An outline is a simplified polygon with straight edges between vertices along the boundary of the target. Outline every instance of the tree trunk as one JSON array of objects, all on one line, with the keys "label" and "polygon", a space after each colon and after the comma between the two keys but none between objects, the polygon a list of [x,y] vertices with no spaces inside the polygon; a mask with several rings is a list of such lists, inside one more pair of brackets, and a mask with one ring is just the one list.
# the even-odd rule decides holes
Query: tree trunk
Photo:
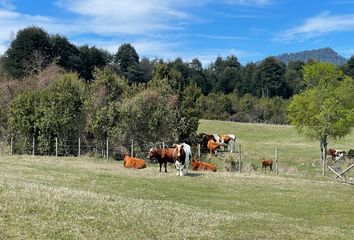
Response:
[{"label": "tree trunk", "polygon": [[327,161],[326,157],[327,149],[327,135],[325,135],[321,137],[320,145],[321,151],[321,157],[323,168],[323,176],[325,176],[325,174],[327,166]]}]

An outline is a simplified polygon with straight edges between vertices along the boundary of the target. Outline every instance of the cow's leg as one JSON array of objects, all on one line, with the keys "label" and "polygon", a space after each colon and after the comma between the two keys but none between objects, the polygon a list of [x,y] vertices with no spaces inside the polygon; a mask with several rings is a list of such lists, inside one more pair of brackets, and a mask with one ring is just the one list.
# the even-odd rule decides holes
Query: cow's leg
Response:
[{"label": "cow's leg", "polygon": [[167,162],[164,162],[165,173],[166,171],[167,173]]},{"label": "cow's leg", "polygon": [[180,165],[180,171],[179,169],[180,176],[181,176],[185,175],[183,174],[183,170],[185,165]]},{"label": "cow's leg", "polygon": [[160,169],[159,172],[161,172],[162,164],[160,161],[159,165]]},{"label": "cow's leg", "polygon": [[272,169],[272,165],[270,165],[270,169],[271,173],[273,170]]}]

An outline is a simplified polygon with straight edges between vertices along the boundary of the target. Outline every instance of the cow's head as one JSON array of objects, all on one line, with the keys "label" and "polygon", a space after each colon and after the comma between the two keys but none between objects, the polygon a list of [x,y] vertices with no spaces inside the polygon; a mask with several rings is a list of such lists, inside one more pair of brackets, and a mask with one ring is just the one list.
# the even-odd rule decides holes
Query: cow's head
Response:
[{"label": "cow's head", "polygon": [[153,148],[150,148],[147,156],[147,159],[150,159],[154,157],[155,155],[155,150],[157,149]]}]

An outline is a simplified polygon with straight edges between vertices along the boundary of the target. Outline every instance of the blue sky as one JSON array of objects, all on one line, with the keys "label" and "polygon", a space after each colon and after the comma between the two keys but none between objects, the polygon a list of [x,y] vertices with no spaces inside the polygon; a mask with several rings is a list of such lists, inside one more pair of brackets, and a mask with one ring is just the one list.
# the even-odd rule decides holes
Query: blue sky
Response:
[{"label": "blue sky", "polygon": [[187,61],[198,57],[205,65],[215,60],[217,56],[226,57],[234,54],[242,64],[258,61],[268,56],[277,55],[282,53],[330,47],[346,58],[354,55],[354,0],[295,0],[291,1],[283,0],[71,0],[0,0],[0,54],[4,53],[18,30],[34,25],[44,28],[50,34],[60,34],[65,36],[73,43],[79,46],[85,44],[105,49],[114,54],[121,44],[129,42],[134,46],[140,57],[159,58],[170,60],[180,57]]}]

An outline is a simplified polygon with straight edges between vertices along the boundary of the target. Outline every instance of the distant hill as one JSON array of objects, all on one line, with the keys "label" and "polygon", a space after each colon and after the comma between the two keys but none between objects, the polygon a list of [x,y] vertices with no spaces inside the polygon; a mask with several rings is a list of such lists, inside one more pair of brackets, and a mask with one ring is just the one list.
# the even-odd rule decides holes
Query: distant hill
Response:
[{"label": "distant hill", "polygon": [[315,50],[302,51],[293,53],[287,53],[276,56],[274,57],[287,64],[291,61],[295,61],[299,60],[305,62],[306,62],[311,59],[320,61],[321,62],[328,62],[339,65],[345,64],[347,61],[347,59],[340,55],[331,48],[327,47],[328,48],[323,48]]}]

